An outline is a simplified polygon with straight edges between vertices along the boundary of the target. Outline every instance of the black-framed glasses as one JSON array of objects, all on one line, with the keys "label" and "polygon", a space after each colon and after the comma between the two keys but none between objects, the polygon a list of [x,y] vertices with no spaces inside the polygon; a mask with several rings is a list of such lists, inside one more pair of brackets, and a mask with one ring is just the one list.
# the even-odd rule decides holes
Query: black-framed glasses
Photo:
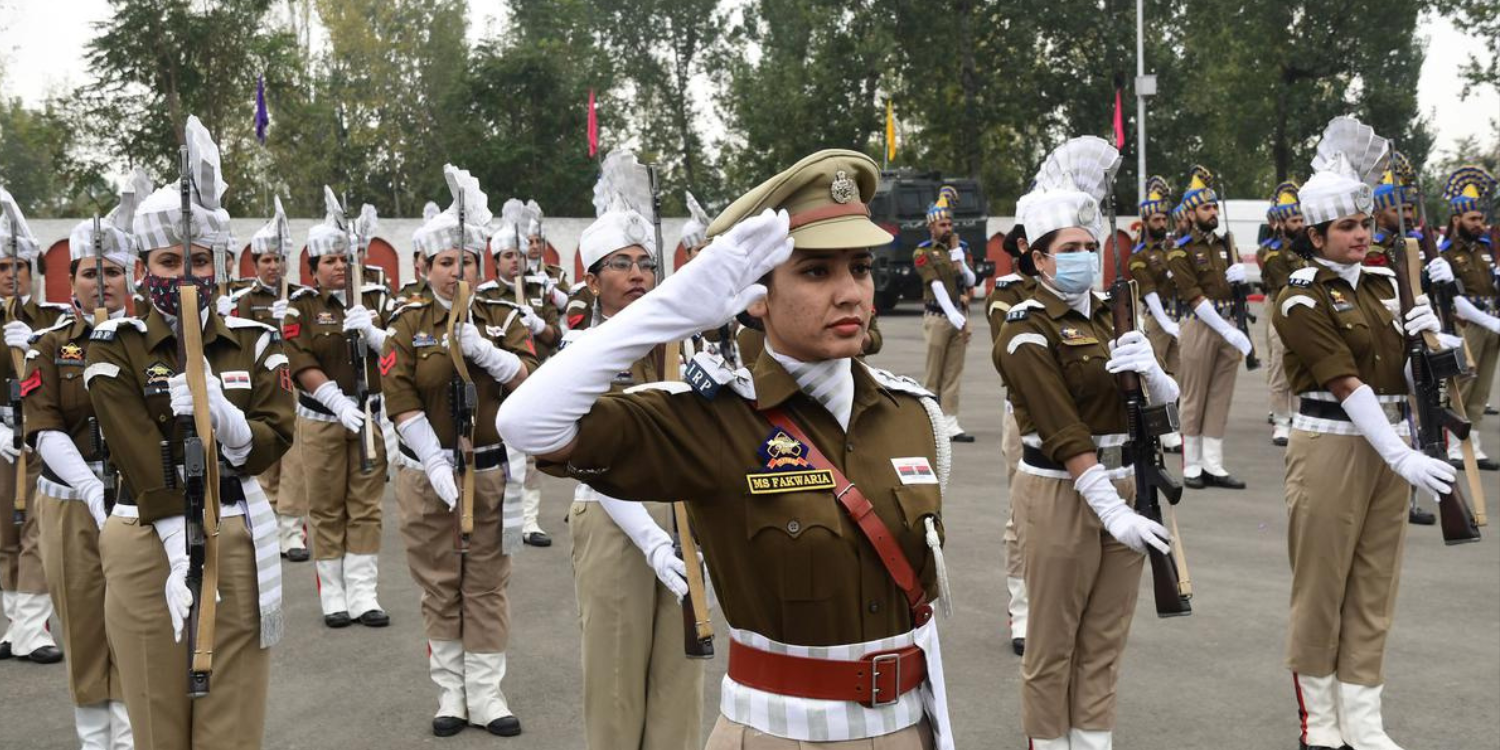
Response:
[{"label": "black-framed glasses", "polygon": [[633,266],[638,268],[644,273],[650,274],[655,272],[658,265],[654,258],[646,257],[637,260],[623,256],[615,256],[603,262],[602,266],[617,272],[628,273]]}]

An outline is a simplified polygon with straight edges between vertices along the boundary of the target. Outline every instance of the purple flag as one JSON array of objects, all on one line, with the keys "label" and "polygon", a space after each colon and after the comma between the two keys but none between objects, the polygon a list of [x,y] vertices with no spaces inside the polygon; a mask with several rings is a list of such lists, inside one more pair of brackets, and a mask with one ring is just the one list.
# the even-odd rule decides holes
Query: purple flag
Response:
[{"label": "purple flag", "polygon": [[256,100],[255,129],[256,137],[263,146],[266,141],[269,117],[265,99],[264,75],[258,77]]}]

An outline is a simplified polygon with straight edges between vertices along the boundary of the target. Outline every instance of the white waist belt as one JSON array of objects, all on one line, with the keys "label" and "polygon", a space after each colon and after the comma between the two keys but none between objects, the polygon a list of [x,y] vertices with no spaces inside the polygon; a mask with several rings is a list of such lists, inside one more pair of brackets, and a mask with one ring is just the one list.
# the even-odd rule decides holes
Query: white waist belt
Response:
[{"label": "white waist belt", "polygon": [[[1065,470],[1059,470],[1036,467],[1027,463],[1023,457],[1018,466],[1018,470],[1039,477],[1073,481],[1073,477]],[[1128,442],[1128,435],[1121,433],[1092,435],[1096,449],[1122,447]],[[1112,469],[1106,469],[1106,476],[1111,482],[1134,476],[1134,469],[1128,465]],[[1022,436],[1023,445],[1040,449],[1042,445],[1042,441],[1037,433],[1030,433]]]}]

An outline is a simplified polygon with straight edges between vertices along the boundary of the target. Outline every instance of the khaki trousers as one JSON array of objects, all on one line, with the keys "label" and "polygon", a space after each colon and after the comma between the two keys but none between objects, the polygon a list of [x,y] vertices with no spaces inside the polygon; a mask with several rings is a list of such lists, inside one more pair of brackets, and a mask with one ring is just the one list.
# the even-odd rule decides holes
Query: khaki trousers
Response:
[{"label": "khaki trousers", "polygon": [[510,620],[507,592],[512,560],[501,549],[501,505],[505,484],[504,470],[498,468],[475,473],[474,527],[467,554],[460,555],[456,549],[458,516],[437,495],[423,471],[401,467],[396,470],[396,494],[400,516],[400,528],[411,576],[422,591],[421,602],[425,633],[429,640],[461,641],[467,653],[500,653],[507,649]]},{"label": "khaki trousers", "polygon": [[917,724],[893,733],[868,739],[825,742],[816,742],[792,740],[762,733],[752,728],[729,720],[721,715],[712,730],[704,750],[805,750],[811,748],[830,750],[932,750],[935,746],[929,722],[924,718]]},{"label": "khaki trousers", "polygon": [[[1097,516],[1068,480],[1039,477],[1022,471],[1016,475],[1014,512],[1024,558],[1025,578],[1031,605],[1022,670],[1022,722],[1028,738],[1049,739],[1067,736],[1070,729],[1109,731],[1115,724],[1116,685],[1136,601],[1145,557],[1119,543],[1105,531]],[[1114,484],[1128,503],[1134,497],[1133,483],[1125,479]]]},{"label": "khaki trousers", "polygon": [[943,414],[956,417],[959,411],[961,377],[964,367],[965,343],[961,332],[953,327],[944,315],[926,314],[923,321],[923,332],[926,345],[925,387],[938,397]]},{"label": "khaki trousers", "polygon": [[164,594],[169,563],[153,526],[115,515],[109,519],[98,541],[106,583],[105,619],[108,642],[117,662],[136,747],[154,750],[185,750],[192,748],[219,750],[258,750],[263,742],[271,651],[259,647],[260,625],[254,544],[243,517],[224,517],[219,536],[219,583],[211,693],[197,700],[187,697],[186,684],[189,659],[185,633],[183,643],[175,643]]},{"label": "khaki trousers", "polygon": [[18,528],[14,523],[14,505],[16,474],[16,465],[0,458],[0,590],[15,593],[44,594],[48,592],[39,546],[40,533],[35,506],[36,496],[36,480],[40,476],[42,460],[35,452],[27,454],[27,509],[24,524]]},{"label": "khaki trousers", "polygon": [[1157,359],[1163,370],[1169,374],[1174,374],[1179,371],[1180,363],[1180,347],[1178,339],[1162,328],[1154,315],[1148,312],[1144,317],[1144,332],[1156,355]]},{"label": "khaki trousers", "polygon": [[[641,552],[597,502],[573,501],[568,526],[572,541],[572,559],[582,638],[583,716],[587,747],[596,750],[696,750],[701,747],[704,661],[685,657],[682,609],[674,595],[658,580]],[[655,522],[669,529],[671,511],[665,502],[645,505]]]},{"label": "khaki trousers", "polygon": [[1007,466],[1007,486],[1009,490],[1009,510],[1003,536],[1006,547],[1006,562],[1007,578],[1024,578],[1024,563],[1017,534],[1015,522],[1015,509],[1017,502],[1015,481],[1023,447],[1018,423],[1014,416],[1013,412],[1007,411],[1003,418],[1001,450]]},{"label": "khaki trousers", "polygon": [[385,445],[376,420],[368,428],[374,431],[375,454],[371,457],[372,470],[367,474],[360,471],[358,435],[345,429],[340,422],[323,422],[299,416],[297,420],[309,521],[312,529],[314,558],[319,559],[338,559],[347,554],[375,554],[379,552],[382,521],[381,503],[386,475]]},{"label": "khaki trousers", "polygon": [[1462,333],[1472,359],[1475,377],[1459,383],[1459,391],[1468,417],[1475,431],[1479,430],[1484,417],[1484,408],[1489,398],[1500,361],[1500,334],[1492,333],[1475,324],[1466,324]]},{"label": "khaki trousers", "polygon": [[1323,434],[1293,429],[1286,454],[1286,500],[1289,514],[1288,545],[1292,574],[1287,660],[1289,670],[1317,678],[1336,674],[1340,682],[1374,687],[1384,683],[1382,671],[1385,642],[1394,614],[1407,521],[1410,486],[1390,469],[1363,437]]},{"label": "khaki trousers", "polygon": [[61,500],[38,491],[35,508],[40,528],[40,550],[55,612],[61,627],[61,641],[66,659],[70,694],[75,705],[89,705],[111,700],[120,701],[124,698],[118,669],[111,655],[105,632],[105,581],[99,554],[100,531],[83,501]]},{"label": "khaki trousers", "polygon": [[1272,314],[1268,311],[1262,313],[1266,319],[1265,332],[1266,345],[1264,349],[1266,353],[1264,360],[1269,393],[1269,410],[1274,416],[1290,416],[1296,407],[1284,366],[1285,345],[1271,322]]},{"label": "khaki trousers", "polygon": [[274,489],[266,488],[266,493],[278,515],[304,517],[308,515],[307,483],[307,473],[303,467],[302,454],[301,423],[305,420],[298,418],[294,427],[294,440],[292,445],[277,463],[260,478],[263,488],[267,487],[265,478],[274,474],[276,485]]},{"label": "khaki trousers", "polygon": [[1224,438],[1236,379],[1243,356],[1212,329],[1196,318],[1188,318],[1181,323],[1181,368],[1178,379],[1182,389],[1179,404],[1181,432],[1184,436]]}]

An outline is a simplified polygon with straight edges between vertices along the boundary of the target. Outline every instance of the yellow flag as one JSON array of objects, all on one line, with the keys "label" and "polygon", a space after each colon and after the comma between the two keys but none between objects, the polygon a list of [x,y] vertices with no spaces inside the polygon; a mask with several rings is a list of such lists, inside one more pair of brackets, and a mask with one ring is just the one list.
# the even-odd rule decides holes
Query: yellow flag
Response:
[{"label": "yellow flag", "polygon": [[886,121],[886,155],[887,161],[891,161],[895,159],[897,144],[895,122],[892,103],[888,98],[887,102]]}]

